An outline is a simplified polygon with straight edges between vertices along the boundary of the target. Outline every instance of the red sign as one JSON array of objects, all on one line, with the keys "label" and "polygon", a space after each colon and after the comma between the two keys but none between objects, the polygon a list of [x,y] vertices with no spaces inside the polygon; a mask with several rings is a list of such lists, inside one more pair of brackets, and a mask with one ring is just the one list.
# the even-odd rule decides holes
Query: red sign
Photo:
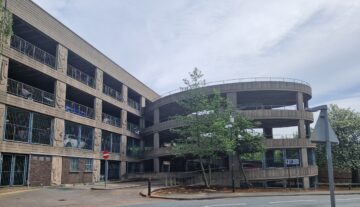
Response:
[{"label": "red sign", "polygon": [[107,160],[109,158],[110,154],[108,151],[104,151],[102,153],[103,155],[103,159]]}]

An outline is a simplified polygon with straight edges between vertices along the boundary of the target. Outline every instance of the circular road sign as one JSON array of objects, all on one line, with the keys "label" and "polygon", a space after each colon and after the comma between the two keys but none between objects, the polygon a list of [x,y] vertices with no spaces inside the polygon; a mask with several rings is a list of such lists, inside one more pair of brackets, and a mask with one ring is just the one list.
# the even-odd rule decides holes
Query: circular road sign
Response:
[{"label": "circular road sign", "polygon": [[102,153],[103,155],[103,159],[107,160],[109,158],[110,154],[108,151],[104,151]]}]

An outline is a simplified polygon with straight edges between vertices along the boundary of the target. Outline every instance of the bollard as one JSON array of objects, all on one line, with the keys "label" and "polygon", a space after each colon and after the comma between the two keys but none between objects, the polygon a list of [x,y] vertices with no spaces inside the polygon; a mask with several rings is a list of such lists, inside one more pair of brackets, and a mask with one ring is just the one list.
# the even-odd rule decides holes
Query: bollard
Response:
[{"label": "bollard", "polygon": [[149,178],[148,181],[148,195],[150,198],[151,194],[151,178]]}]

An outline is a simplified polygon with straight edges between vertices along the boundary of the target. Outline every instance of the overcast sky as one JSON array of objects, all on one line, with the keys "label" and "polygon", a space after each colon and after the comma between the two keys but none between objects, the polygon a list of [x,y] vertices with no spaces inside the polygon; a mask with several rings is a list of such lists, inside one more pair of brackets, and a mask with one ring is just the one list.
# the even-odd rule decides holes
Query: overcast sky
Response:
[{"label": "overcast sky", "polygon": [[352,107],[360,112],[360,0],[298,0],[294,1],[280,0],[175,0],[33,0],[39,5],[126,70],[160,94],[182,86],[182,80],[195,66],[204,72],[207,82],[227,79],[251,77],[286,77],[300,79],[310,83],[313,90],[311,105],[336,103],[343,107]]}]

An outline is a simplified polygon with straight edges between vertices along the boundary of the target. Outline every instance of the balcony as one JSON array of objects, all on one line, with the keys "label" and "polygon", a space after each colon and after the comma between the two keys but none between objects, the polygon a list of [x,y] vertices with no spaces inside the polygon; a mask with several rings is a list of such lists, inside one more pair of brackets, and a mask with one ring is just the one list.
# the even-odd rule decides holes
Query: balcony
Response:
[{"label": "balcony", "polygon": [[118,91],[112,88],[111,87],[104,84],[103,87],[103,93],[110,96],[111,97],[117,100],[122,102],[123,101],[123,97],[121,93],[121,92]]},{"label": "balcony", "polygon": [[10,94],[14,95],[43,104],[54,107],[55,101],[54,94],[50,93],[34,87],[9,78],[8,77],[7,92]]},{"label": "balcony", "polygon": [[81,82],[93,88],[95,88],[95,79],[89,75],[85,73],[73,66],[69,64],[68,63],[67,71],[67,75],[72,78]]},{"label": "balcony", "polygon": [[133,108],[139,110],[140,110],[140,104],[134,100],[129,98],[128,99],[128,105]]},{"label": "balcony", "polygon": [[94,109],[91,108],[80,104],[69,100],[66,100],[66,104],[65,109],[66,111],[80,116],[86,117],[92,119],[94,119]]},{"label": "balcony", "polygon": [[52,69],[56,69],[56,57],[51,54],[37,47],[31,43],[27,41],[16,35],[13,35],[11,38],[10,47],[14,49],[27,56],[44,64],[52,68]]},{"label": "balcony", "polygon": [[238,107],[236,107],[240,110],[297,110],[297,106],[295,105],[250,105],[238,104]]},{"label": "balcony", "polygon": [[121,125],[121,119],[117,117],[115,117],[111,115],[104,113],[102,113],[102,122],[108,124],[112,125],[116,127],[119,127],[120,129]]},{"label": "balcony", "polygon": [[136,134],[140,134],[140,130],[139,126],[130,122],[128,122],[127,125],[127,129],[132,132]]}]

